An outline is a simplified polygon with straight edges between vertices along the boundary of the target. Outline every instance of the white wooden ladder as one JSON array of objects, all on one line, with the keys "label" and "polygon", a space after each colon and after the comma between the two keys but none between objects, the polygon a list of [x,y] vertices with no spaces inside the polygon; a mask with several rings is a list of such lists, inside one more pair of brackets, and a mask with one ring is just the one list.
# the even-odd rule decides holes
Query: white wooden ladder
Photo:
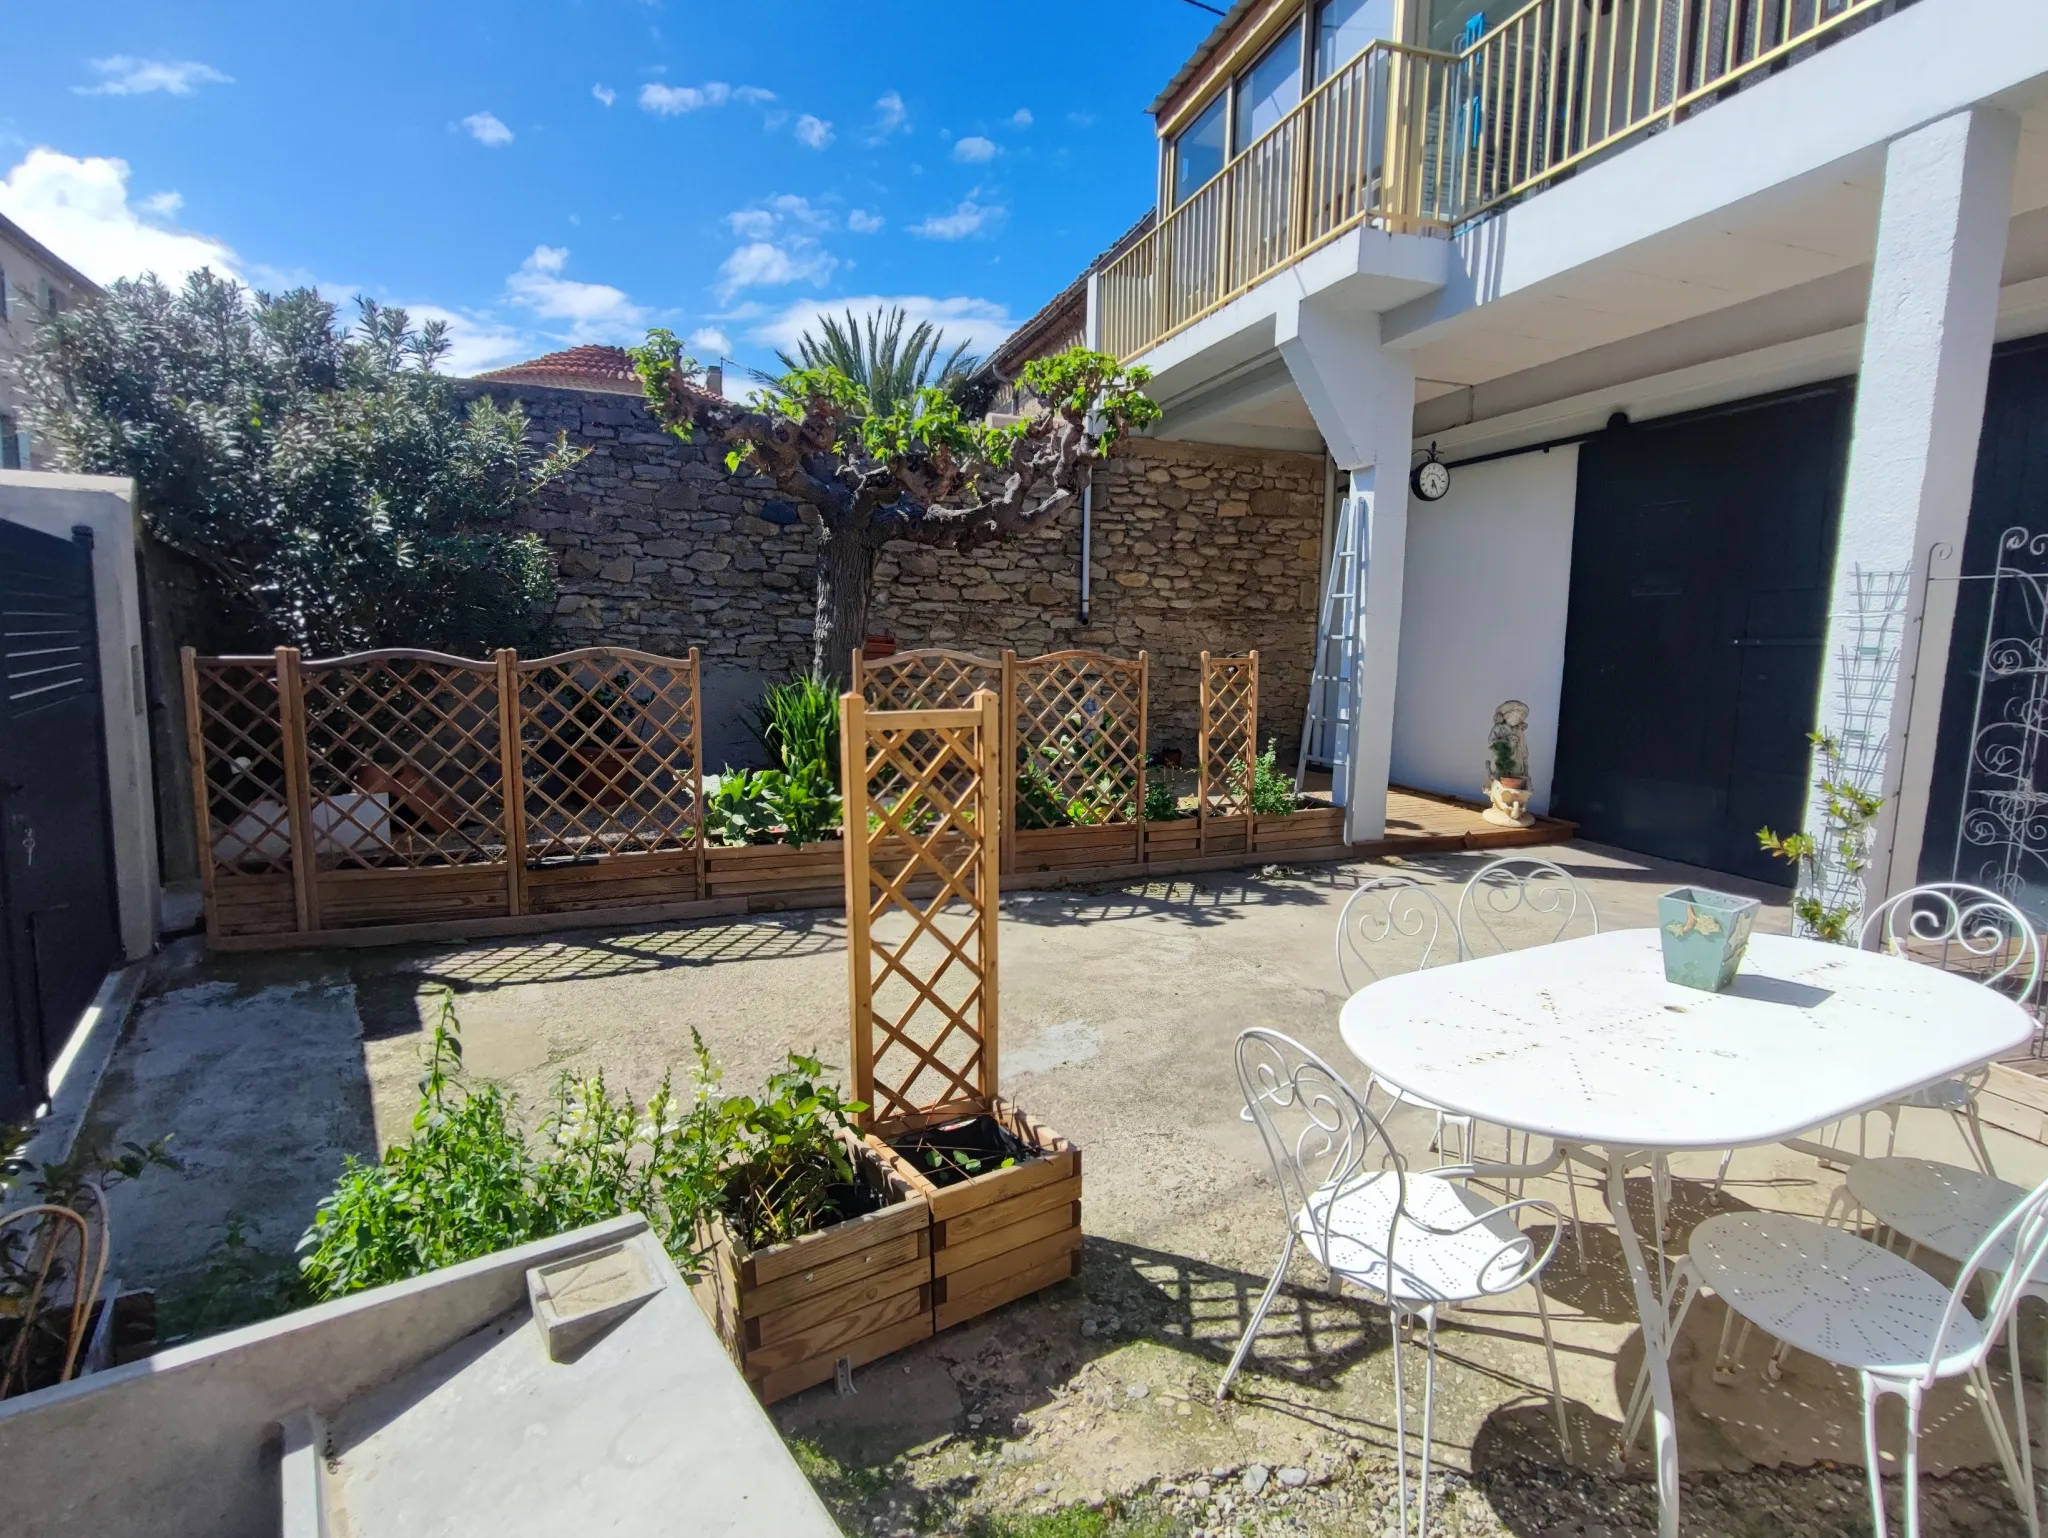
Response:
[{"label": "white wooden ladder", "polygon": [[1352,495],[1341,503],[1319,621],[1306,717],[1297,764],[1296,789],[1300,791],[1309,766],[1329,767],[1332,774],[1331,794],[1334,805],[1344,806],[1350,780],[1350,759],[1359,668],[1359,596],[1363,590],[1368,560],[1363,539],[1368,499]]}]

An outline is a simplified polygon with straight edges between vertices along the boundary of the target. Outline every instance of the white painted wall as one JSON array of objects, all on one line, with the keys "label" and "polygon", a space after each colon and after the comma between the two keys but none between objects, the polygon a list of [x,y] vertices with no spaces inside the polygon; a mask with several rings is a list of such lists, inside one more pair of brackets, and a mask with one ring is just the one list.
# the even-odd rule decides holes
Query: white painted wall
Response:
[{"label": "white painted wall", "polygon": [[132,483],[126,478],[0,470],[0,518],[68,541],[75,526],[90,527],[94,537],[92,560],[106,729],[110,802],[120,926],[124,953],[133,962],[153,951],[158,890],[154,799],[146,702],[143,689],[142,629]]},{"label": "white painted wall", "polygon": [[1456,469],[1449,494],[1437,504],[1410,501],[1392,754],[1394,783],[1470,797],[1482,793],[1488,731],[1497,705],[1513,697],[1530,705],[1528,739],[1533,809],[1547,812],[1553,771],[1566,626],[1578,449],[1568,446]]}]

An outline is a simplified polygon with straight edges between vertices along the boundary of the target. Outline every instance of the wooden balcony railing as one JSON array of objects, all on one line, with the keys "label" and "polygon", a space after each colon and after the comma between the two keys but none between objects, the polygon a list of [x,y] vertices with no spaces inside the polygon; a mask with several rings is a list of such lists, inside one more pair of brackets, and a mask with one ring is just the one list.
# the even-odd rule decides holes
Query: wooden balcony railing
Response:
[{"label": "wooden balcony railing", "polygon": [[1317,87],[1294,110],[1100,272],[1101,348],[1127,360],[1155,346],[1336,237],[1362,225],[1399,232],[1446,233],[1706,104],[1758,71],[1783,69],[1854,25],[1875,21],[1913,0],[1533,0],[1458,55],[1377,42]]}]

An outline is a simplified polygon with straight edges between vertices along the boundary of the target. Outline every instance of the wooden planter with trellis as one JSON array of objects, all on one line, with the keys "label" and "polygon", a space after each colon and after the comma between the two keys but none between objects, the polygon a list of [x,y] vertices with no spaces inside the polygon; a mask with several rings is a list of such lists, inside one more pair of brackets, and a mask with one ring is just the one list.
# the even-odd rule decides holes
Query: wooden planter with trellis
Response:
[{"label": "wooden planter with trellis", "polygon": [[1092,651],[1064,651],[1022,661],[1009,659],[1005,705],[1012,742],[1006,765],[1015,775],[1007,868],[1015,872],[1112,871],[1139,869],[1146,861],[1146,826],[1143,820],[1149,681],[1148,653],[1127,660]]},{"label": "wooden planter with trellis", "polygon": [[930,1215],[925,1197],[890,1167],[888,1161],[853,1133],[842,1133],[861,1183],[877,1204],[875,1209],[790,1241],[750,1250],[720,1217],[707,1218],[699,1234],[709,1253],[703,1271],[692,1283],[693,1293],[761,1403],[771,1403],[924,1339],[933,1332]]},{"label": "wooden planter with trellis", "polygon": [[1004,727],[995,694],[979,690],[967,708],[871,711],[858,693],[842,701],[842,784],[847,806],[846,857],[853,1095],[868,1105],[860,1120],[870,1146],[930,1207],[933,1326],[942,1330],[1078,1273],[1081,1262],[1081,1154],[1070,1141],[997,1093],[999,1038],[997,946]]}]

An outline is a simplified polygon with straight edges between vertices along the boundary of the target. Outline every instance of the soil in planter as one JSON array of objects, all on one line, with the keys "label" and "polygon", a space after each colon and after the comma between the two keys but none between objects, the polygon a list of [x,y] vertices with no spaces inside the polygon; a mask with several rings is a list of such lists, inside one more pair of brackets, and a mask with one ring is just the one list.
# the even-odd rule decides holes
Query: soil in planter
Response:
[{"label": "soil in planter", "polygon": [[992,1116],[979,1115],[900,1135],[891,1141],[891,1148],[936,1187],[942,1188],[1041,1157],[1040,1153],[1011,1132]]},{"label": "soil in planter", "polygon": [[729,1225],[750,1251],[789,1241],[881,1209],[891,1201],[887,1193],[864,1182],[818,1181],[818,1176],[830,1171],[815,1170],[784,1175],[783,1188],[793,1183],[810,1185],[803,1198],[811,1220],[801,1233],[780,1234],[780,1224],[765,1223],[771,1202],[779,1209],[783,1206],[777,1192],[763,1188],[764,1172],[752,1164],[736,1171],[727,1184],[725,1208]]}]

